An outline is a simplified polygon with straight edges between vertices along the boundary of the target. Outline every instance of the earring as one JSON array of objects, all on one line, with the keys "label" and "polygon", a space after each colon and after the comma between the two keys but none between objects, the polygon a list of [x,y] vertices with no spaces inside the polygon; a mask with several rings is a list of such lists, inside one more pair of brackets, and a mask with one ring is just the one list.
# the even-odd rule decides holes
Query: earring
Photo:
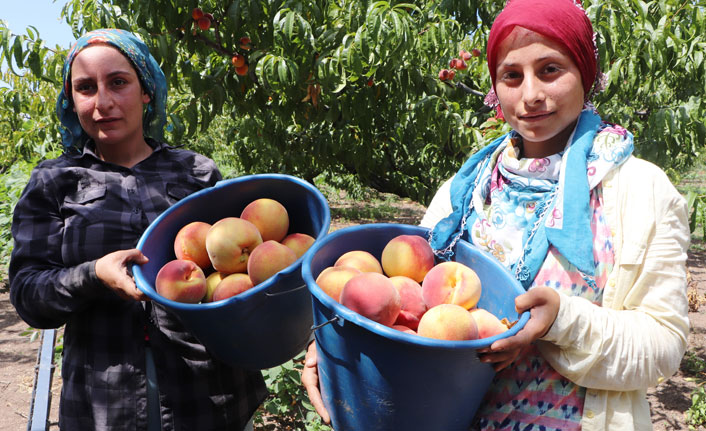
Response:
[{"label": "earring", "polygon": [[499,100],[495,91],[493,87],[492,86],[490,90],[487,94],[484,99],[484,104],[489,107],[494,108],[498,106],[499,104]]}]

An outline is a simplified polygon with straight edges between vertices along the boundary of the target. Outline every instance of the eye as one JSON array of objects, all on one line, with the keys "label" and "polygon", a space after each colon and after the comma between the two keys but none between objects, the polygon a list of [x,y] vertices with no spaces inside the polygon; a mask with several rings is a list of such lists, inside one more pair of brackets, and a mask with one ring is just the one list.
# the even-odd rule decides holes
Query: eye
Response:
[{"label": "eye", "polygon": [[522,74],[516,71],[503,71],[500,76],[500,80],[509,84],[516,82],[522,79]]},{"label": "eye", "polygon": [[554,64],[550,64],[546,66],[545,66],[542,72],[543,74],[548,75],[553,75],[558,73],[563,69],[558,65]]},{"label": "eye", "polygon": [[82,94],[86,94],[91,92],[93,91],[95,87],[92,83],[82,82],[75,85],[74,88],[75,91]]},{"label": "eye", "polygon": [[113,81],[113,85],[118,86],[123,86],[127,84],[129,82],[123,78],[115,78]]}]

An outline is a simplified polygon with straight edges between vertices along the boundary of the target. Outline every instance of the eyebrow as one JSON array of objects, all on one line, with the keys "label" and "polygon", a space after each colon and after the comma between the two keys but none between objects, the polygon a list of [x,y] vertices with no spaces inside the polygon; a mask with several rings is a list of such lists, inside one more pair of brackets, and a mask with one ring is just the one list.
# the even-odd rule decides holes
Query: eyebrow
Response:
[{"label": "eyebrow", "polygon": [[[550,55],[542,56],[532,62],[534,62],[541,63],[547,61],[560,61],[561,59],[559,55],[553,54],[548,54]],[[497,68],[504,67],[516,67],[518,63],[510,63],[504,62],[499,64],[498,64]]]},{"label": "eyebrow", "polygon": [[[107,78],[112,78],[118,76],[130,75],[130,71],[128,70],[116,70],[107,74]],[[74,79],[72,77],[72,82],[81,83],[87,81],[93,81],[93,78],[89,77],[83,77],[79,76],[78,78]]]}]

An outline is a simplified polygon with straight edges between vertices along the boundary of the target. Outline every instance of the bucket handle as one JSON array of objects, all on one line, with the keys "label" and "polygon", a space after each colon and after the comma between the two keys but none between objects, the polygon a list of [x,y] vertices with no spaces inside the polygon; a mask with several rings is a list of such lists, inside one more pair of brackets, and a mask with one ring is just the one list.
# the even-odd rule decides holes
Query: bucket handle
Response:
[{"label": "bucket handle", "polygon": [[336,315],[335,316],[327,321],[317,325],[312,325],[311,329],[313,333],[313,331],[315,331],[320,328],[333,322],[338,321],[340,322],[342,319],[340,316]]},{"label": "bucket handle", "polygon": [[264,296],[273,297],[291,293],[303,289],[301,288],[306,288],[306,284],[302,285],[286,291],[274,293],[270,293],[266,292]]}]

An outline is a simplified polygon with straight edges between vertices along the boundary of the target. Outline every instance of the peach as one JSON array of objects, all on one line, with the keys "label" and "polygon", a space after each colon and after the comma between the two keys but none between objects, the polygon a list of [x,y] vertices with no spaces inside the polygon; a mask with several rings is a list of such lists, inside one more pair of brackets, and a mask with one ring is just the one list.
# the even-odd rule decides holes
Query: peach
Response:
[{"label": "peach", "polygon": [[416,331],[406,326],[397,324],[393,324],[392,328],[402,332],[411,334],[416,335],[417,335]]},{"label": "peach", "polygon": [[247,272],[251,279],[254,285],[256,285],[266,280],[278,272],[292,264],[297,260],[296,253],[290,248],[274,240],[268,240],[255,248],[251,253],[247,263]]},{"label": "peach", "polygon": [[405,276],[410,278],[417,282],[421,282],[427,273],[435,264],[435,257],[431,247],[427,240],[420,236],[416,235],[399,235],[388,242],[382,251],[381,260],[382,267],[386,275],[390,277],[399,276]]},{"label": "peach", "polygon": [[468,310],[476,306],[481,294],[481,282],[474,270],[463,264],[458,262],[449,261],[438,264],[429,271],[422,282],[422,295],[427,306],[430,308],[440,304],[447,303],[459,305]]},{"label": "peach", "polygon": [[469,311],[477,324],[479,338],[486,338],[494,336],[504,332],[509,328],[501,322],[495,315],[484,309],[480,308],[475,308]]},{"label": "peach", "polygon": [[194,262],[201,268],[205,270],[211,267],[211,263],[206,248],[206,237],[211,225],[208,223],[198,221],[194,221],[183,226],[178,232],[175,238],[174,245],[174,251],[177,259],[186,260],[190,260]]},{"label": "peach", "polygon": [[239,68],[237,67],[242,67],[245,63],[245,57],[242,55],[237,53],[232,56],[232,63],[234,67]]},{"label": "peach", "polygon": [[304,255],[307,250],[314,244],[315,240],[312,236],[302,233],[293,233],[286,236],[281,242],[281,243],[295,251],[297,258],[299,258]]},{"label": "peach", "polygon": [[155,282],[155,286],[157,293],[169,300],[186,303],[198,303],[205,296],[207,288],[206,278],[201,268],[192,261],[188,260],[180,260],[176,259],[168,262],[160,268],[157,274]]},{"label": "peach", "polygon": [[395,322],[397,324],[406,326],[414,330],[417,329],[421,316],[427,311],[427,307],[423,299],[421,286],[415,281],[408,277],[402,276],[394,276],[389,278],[398,291],[401,299],[401,310]]},{"label": "peach", "polygon": [[227,274],[246,271],[248,258],[250,254],[256,247],[262,243],[262,239],[260,233],[255,225],[248,221],[237,217],[226,217],[213,224],[206,237],[206,246],[209,256],[214,268],[218,271]]},{"label": "peach", "polygon": [[346,307],[372,320],[387,326],[393,325],[399,313],[401,306],[401,300],[399,294],[390,280],[385,276],[381,274],[373,272],[365,272],[351,278],[344,286],[340,296],[340,303]]},{"label": "peach", "polygon": [[289,218],[288,213],[284,206],[274,199],[264,198],[260,198],[248,204],[241,213],[240,218],[247,220],[254,224],[258,229],[262,237],[263,241],[273,240],[278,242],[282,241],[287,234],[289,227]]},{"label": "peach", "polygon": [[207,286],[207,290],[206,294],[201,302],[212,302],[213,298],[213,293],[216,287],[220,282],[223,278],[223,274],[217,271],[212,273],[206,277]]},{"label": "peach", "polygon": [[347,281],[357,275],[362,274],[361,270],[351,267],[342,266],[340,267],[327,267],[319,274],[316,280],[316,284],[328,295],[337,302],[340,302],[340,295],[343,288]]},{"label": "peach", "polygon": [[251,48],[251,39],[248,37],[244,36],[239,39],[239,44],[241,49],[248,50],[252,49]]},{"label": "peach", "polygon": [[205,15],[200,18],[197,21],[199,28],[204,31],[208,30],[211,26],[211,20],[207,17]]},{"label": "peach", "polygon": [[334,265],[335,266],[347,266],[355,268],[363,272],[371,272],[378,273],[382,275],[383,273],[381,265],[377,258],[367,251],[359,250],[354,250],[345,253],[338,258]]},{"label": "peach", "polygon": [[478,329],[474,320],[469,311],[460,305],[452,304],[441,304],[429,309],[421,318],[417,332],[420,336],[444,340],[473,340],[478,338]]},{"label": "peach", "polygon": [[244,64],[244,65],[235,68],[236,74],[240,76],[244,76],[247,75],[249,68],[248,64]]},{"label": "peach", "polygon": [[216,287],[213,293],[213,302],[231,297],[241,293],[253,287],[253,283],[248,275],[243,273],[235,273],[225,276]]}]

